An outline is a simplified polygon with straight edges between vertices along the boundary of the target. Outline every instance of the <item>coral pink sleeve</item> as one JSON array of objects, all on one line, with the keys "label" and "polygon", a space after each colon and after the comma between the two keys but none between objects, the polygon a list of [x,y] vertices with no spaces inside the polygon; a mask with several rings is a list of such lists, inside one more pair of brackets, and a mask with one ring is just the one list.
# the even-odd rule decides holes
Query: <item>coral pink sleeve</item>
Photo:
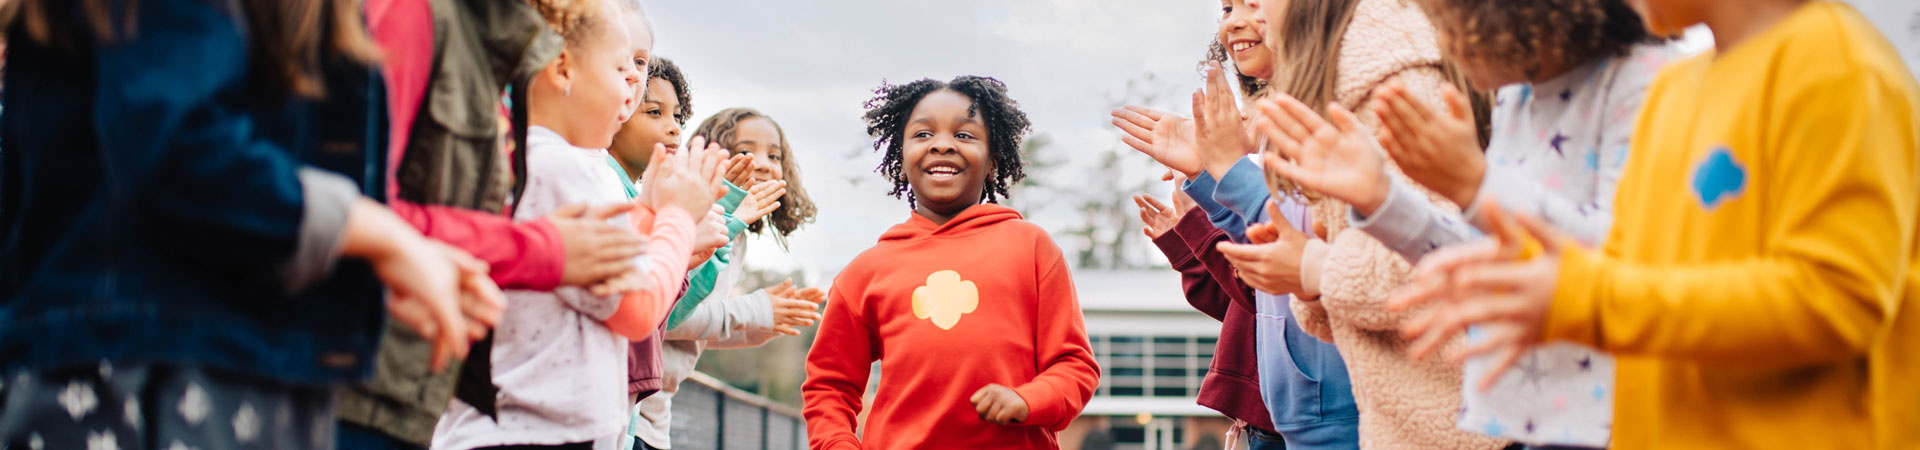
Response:
[{"label": "coral pink sleeve", "polygon": [[680,285],[685,279],[695,232],[695,224],[690,215],[681,209],[669,208],[656,212],[644,206],[638,206],[630,214],[638,232],[646,236],[647,249],[636,261],[647,282],[645,288],[623,294],[616,312],[604,322],[610,330],[631,340],[642,340],[654,333],[668,317]]}]

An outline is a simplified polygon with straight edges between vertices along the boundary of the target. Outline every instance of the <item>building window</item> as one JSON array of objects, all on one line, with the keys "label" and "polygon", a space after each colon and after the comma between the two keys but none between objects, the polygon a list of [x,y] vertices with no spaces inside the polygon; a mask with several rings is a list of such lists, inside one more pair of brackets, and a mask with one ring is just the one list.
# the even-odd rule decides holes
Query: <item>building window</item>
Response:
[{"label": "building window", "polygon": [[1090,337],[1098,361],[1103,371],[1102,383],[1096,395],[1119,397],[1191,397],[1197,395],[1201,383],[1207,373],[1218,338],[1213,336],[1155,335],[1096,335]]}]

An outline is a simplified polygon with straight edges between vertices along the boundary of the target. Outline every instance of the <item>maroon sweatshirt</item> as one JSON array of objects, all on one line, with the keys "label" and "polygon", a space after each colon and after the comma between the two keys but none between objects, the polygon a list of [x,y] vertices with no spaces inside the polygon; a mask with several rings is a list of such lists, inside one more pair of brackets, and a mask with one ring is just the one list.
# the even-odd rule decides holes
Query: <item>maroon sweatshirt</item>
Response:
[{"label": "maroon sweatshirt", "polygon": [[1276,433],[1270,415],[1263,402],[1258,380],[1253,290],[1238,278],[1230,264],[1215,246],[1229,239],[1226,233],[1212,225],[1204,211],[1194,208],[1185,213],[1175,227],[1153,241],[1168,258],[1173,268],[1181,273],[1185,297],[1195,309],[1222,322],[1222,328],[1209,371],[1202,383],[1197,403],[1270,433]]}]

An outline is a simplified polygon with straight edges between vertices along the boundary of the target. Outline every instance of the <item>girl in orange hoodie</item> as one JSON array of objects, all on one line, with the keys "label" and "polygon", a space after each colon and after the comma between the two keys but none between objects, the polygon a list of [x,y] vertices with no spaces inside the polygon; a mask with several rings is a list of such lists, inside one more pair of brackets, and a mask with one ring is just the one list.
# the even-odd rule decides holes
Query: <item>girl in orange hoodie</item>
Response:
[{"label": "girl in orange hoodie", "polygon": [[[1055,434],[1079,414],[1098,382],[1099,372],[1089,346],[1071,277],[1061,252],[1042,229],[994,202],[1025,175],[1018,148],[1030,122],[997,79],[964,75],[948,82],[926,79],[902,85],[883,85],[867,104],[867,130],[885,156],[879,169],[893,184],[892,195],[905,194],[915,213],[848,265],[832,284],[827,310],[807,363],[808,377],[802,388],[810,449],[911,448],[1058,448]],[[886,369],[862,434],[855,433],[873,361],[880,360]]]}]

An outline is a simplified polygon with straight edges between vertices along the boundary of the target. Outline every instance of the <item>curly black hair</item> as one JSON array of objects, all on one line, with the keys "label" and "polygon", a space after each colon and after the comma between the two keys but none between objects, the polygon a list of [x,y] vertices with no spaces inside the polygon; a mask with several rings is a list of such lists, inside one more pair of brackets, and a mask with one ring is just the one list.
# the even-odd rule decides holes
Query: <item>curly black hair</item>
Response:
[{"label": "curly black hair", "polygon": [[1622,0],[1419,0],[1421,9],[1427,13],[1437,31],[1448,37],[1445,49],[1453,59],[1478,61],[1494,65],[1518,65],[1529,78],[1533,77],[1549,63],[1576,66],[1594,58],[1626,55],[1635,44],[1660,40],[1648,32],[1638,14]]},{"label": "curly black hair", "polygon": [[[1242,74],[1237,67],[1233,66],[1234,73],[1232,75],[1237,78],[1242,96],[1246,98],[1257,98],[1263,96],[1268,86],[1267,80]],[[1217,38],[1210,36],[1208,49],[1205,56],[1198,65],[1198,69],[1203,73],[1209,63],[1219,63],[1226,67],[1231,60],[1226,48]]]},{"label": "curly black hair", "polygon": [[670,114],[680,126],[684,127],[690,118],[693,111],[691,104],[691,90],[678,66],[666,57],[656,57],[648,63],[648,79],[661,79],[672,85],[679,108]]},{"label": "curly black hair", "polygon": [[899,199],[904,194],[911,208],[917,208],[917,203],[903,171],[904,157],[903,147],[904,131],[913,110],[926,95],[943,90],[951,90],[973,100],[968,114],[981,116],[987,128],[988,153],[993,163],[994,172],[984,188],[983,196],[987,203],[997,203],[998,198],[1009,197],[1009,187],[1025,178],[1024,163],[1020,154],[1021,143],[1032,126],[1028,117],[1008,95],[1004,83],[991,77],[961,76],[945,82],[927,79],[896,85],[884,82],[864,104],[867,133],[875,139],[873,147],[885,155],[877,171],[894,184],[889,194]]}]

